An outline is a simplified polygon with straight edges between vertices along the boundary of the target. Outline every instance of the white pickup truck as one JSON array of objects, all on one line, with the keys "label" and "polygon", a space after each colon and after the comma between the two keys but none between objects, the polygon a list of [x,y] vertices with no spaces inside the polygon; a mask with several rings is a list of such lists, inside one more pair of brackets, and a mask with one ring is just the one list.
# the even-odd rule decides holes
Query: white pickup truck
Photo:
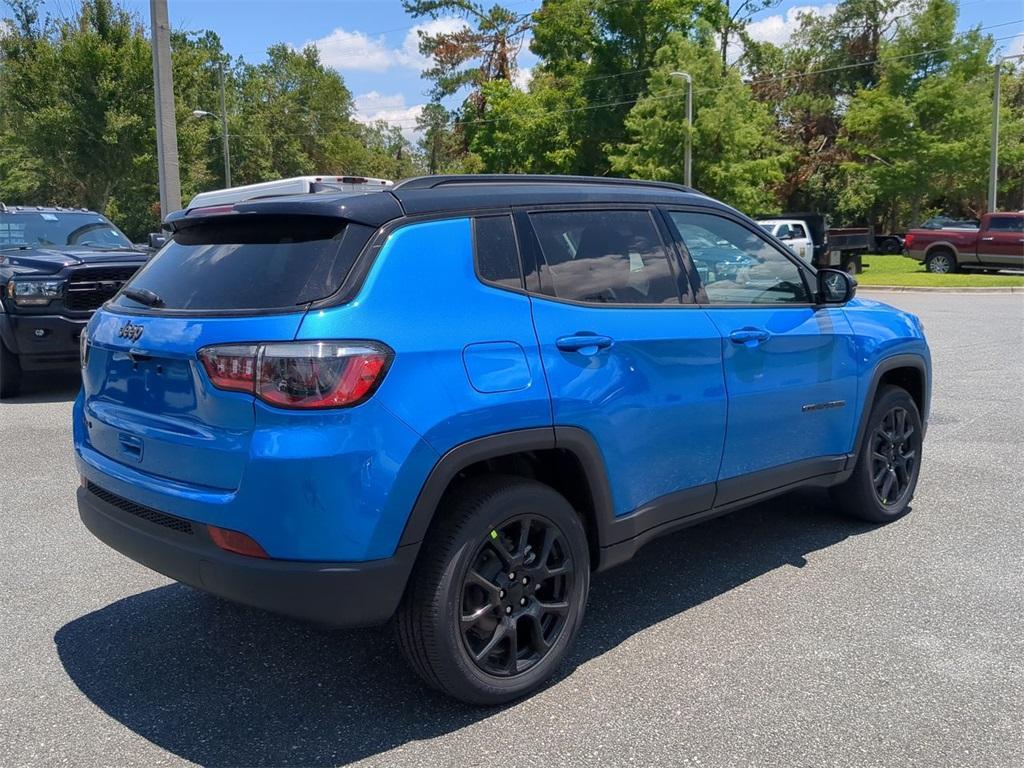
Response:
[{"label": "white pickup truck", "polygon": [[758,221],[759,225],[778,239],[782,241],[799,257],[808,263],[812,262],[814,251],[814,243],[804,221],[792,219],[768,219]]}]

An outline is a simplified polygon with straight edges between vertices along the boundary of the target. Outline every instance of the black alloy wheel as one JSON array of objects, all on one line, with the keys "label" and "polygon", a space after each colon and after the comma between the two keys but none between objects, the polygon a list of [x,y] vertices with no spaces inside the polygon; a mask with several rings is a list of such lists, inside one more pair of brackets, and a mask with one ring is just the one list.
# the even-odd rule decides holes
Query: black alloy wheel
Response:
[{"label": "black alloy wheel", "polygon": [[551,521],[542,517],[525,515],[509,519],[489,532],[473,556],[462,582],[460,628],[466,651],[479,669],[488,674],[500,677],[514,676],[525,672],[546,656],[566,626],[576,566],[560,529]]},{"label": "black alloy wheel", "polygon": [[872,482],[877,499],[882,505],[889,507],[901,504],[911,487],[918,455],[917,447],[919,436],[906,409],[902,407],[896,407],[887,412],[872,434]]},{"label": "black alloy wheel", "polygon": [[415,672],[428,684],[464,702],[490,706],[507,703],[537,690],[555,675],[579,631],[585,611],[590,580],[590,547],[582,519],[565,497],[551,487],[532,479],[494,474],[464,479],[446,493],[436,514],[439,518],[429,531],[397,613],[395,625],[400,649]]},{"label": "black alloy wheel", "polygon": [[921,469],[924,427],[917,403],[908,391],[899,386],[884,385],[876,395],[869,414],[853,471],[846,481],[829,489],[835,503],[848,515],[876,523],[890,523],[909,512]]}]

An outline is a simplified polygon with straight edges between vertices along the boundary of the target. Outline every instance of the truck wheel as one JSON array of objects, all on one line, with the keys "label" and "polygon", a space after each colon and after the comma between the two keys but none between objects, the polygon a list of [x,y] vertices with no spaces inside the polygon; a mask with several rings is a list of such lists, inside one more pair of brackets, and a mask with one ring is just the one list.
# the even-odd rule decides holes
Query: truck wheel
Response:
[{"label": "truck wheel", "polygon": [[879,393],[871,410],[855,468],[850,478],[842,484],[831,489],[832,500],[847,514],[872,522],[883,523],[897,519],[908,512],[920,472],[922,443],[922,423],[916,403],[906,390],[895,386],[886,386]]},{"label": "truck wheel", "polygon": [[9,350],[0,341],[0,399],[13,398],[19,393],[21,380],[21,368],[17,356]]},{"label": "truck wheel", "polygon": [[895,238],[887,238],[882,241],[881,248],[881,252],[884,254],[897,254],[901,252],[902,246],[899,240]]},{"label": "truck wheel", "polygon": [[396,625],[399,644],[407,661],[426,683],[458,699],[477,705],[499,705],[536,690],[555,672],[575,638],[581,624],[589,588],[590,567],[588,543],[581,520],[565,498],[546,485],[517,477],[489,476],[468,481],[447,495],[439,512],[439,523],[424,540],[418,561],[398,611]]},{"label": "truck wheel", "polygon": [[958,266],[954,254],[947,250],[936,250],[929,254],[925,261],[925,266],[927,271],[932,273],[941,274],[954,273],[958,271]]}]

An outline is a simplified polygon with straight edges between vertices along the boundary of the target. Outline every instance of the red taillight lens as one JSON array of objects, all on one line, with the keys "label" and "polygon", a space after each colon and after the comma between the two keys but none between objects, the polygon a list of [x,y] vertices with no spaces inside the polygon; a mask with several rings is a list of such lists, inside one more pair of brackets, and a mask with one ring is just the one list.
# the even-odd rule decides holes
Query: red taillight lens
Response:
[{"label": "red taillight lens", "polygon": [[393,354],[386,346],[368,342],[331,342],[290,342],[261,345],[229,345],[203,348],[198,356],[214,386],[223,389],[250,392],[266,402],[280,407],[308,409],[347,407],[359,404],[369,398],[383,379]]},{"label": "red taillight lens", "polygon": [[207,529],[212,540],[221,549],[243,555],[265,559],[269,556],[256,541],[247,535],[240,532],[208,525]]},{"label": "red taillight lens", "polygon": [[259,348],[255,345],[226,345],[205,348],[200,351],[198,356],[212,383],[220,389],[250,392],[254,392],[256,368],[256,361]]},{"label": "red taillight lens", "polygon": [[904,247],[909,249],[913,244],[915,237],[911,232],[905,235],[904,243]]},{"label": "red taillight lens", "polygon": [[378,383],[391,355],[383,349],[372,346],[331,342],[268,344],[263,348],[260,359],[260,375],[256,394],[266,402],[276,405],[295,408],[328,408],[354,405],[369,396]]}]

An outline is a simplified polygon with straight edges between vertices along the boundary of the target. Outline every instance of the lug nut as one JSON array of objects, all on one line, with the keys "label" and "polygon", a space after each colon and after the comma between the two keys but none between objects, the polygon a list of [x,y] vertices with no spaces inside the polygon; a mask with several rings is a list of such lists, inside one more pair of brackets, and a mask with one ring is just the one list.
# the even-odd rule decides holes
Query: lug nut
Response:
[{"label": "lug nut", "polygon": [[515,580],[516,576],[517,575],[513,572],[510,572],[508,575],[508,579],[511,580]]},{"label": "lug nut", "polygon": [[506,614],[511,614],[513,609],[512,608],[511,606],[507,606],[505,610]]},{"label": "lug nut", "polygon": [[506,596],[506,592],[504,589],[500,589],[499,592],[499,598],[503,598]]},{"label": "lug nut", "polygon": [[522,584],[524,585],[528,584],[529,578],[524,576],[521,581]]},{"label": "lug nut", "polygon": [[526,598],[524,597],[519,600],[521,606],[525,606],[527,602]]}]

